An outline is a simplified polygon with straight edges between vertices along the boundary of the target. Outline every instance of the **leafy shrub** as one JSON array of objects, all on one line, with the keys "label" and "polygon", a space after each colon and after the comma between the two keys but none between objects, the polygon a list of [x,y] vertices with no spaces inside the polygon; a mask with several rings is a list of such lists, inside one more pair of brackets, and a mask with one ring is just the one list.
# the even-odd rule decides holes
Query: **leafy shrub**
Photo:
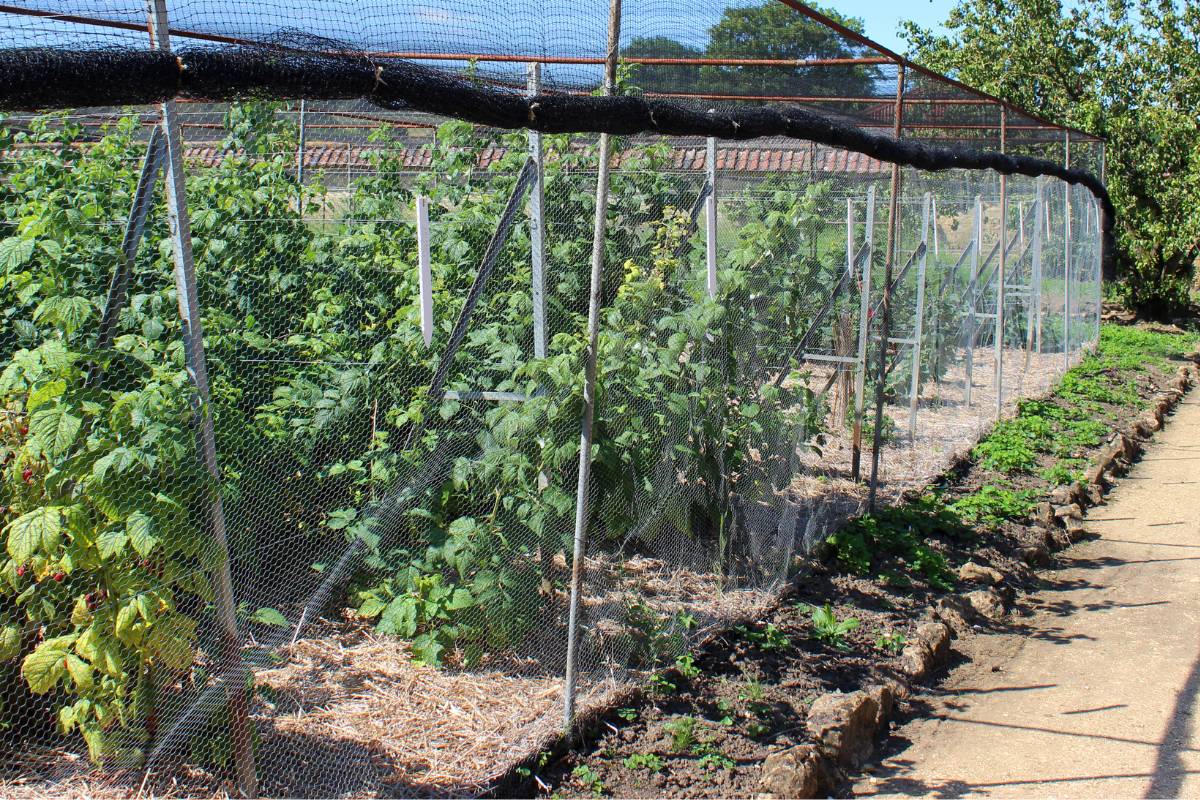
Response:
[{"label": "leafy shrub", "polygon": [[958,516],[933,495],[926,495],[914,502],[900,506],[881,509],[874,515],[865,515],[852,521],[827,539],[840,565],[855,574],[869,574],[877,563],[897,563],[906,571],[919,577],[935,588],[947,590],[953,587],[954,575],[943,555],[930,547],[926,542],[938,535],[961,538],[969,535],[969,531]]},{"label": "leafy shrub", "polygon": [[1036,505],[1038,494],[1037,489],[1014,490],[992,485],[987,485],[948,505],[949,509],[958,515],[965,521],[973,524],[978,523],[994,526],[1006,520],[1018,520],[1028,517]]}]

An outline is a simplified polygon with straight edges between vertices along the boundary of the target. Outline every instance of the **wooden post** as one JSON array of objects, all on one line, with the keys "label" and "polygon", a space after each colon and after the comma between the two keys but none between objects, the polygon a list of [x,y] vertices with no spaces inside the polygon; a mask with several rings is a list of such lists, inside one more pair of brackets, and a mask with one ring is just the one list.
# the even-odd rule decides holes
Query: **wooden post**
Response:
[{"label": "wooden post", "polygon": [[716,141],[715,137],[708,137],[706,144],[706,168],[709,191],[706,201],[705,209],[706,213],[706,287],[709,298],[715,298],[717,294],[717,226]]},{"label": "wooden post", "polygon": [[[1071,336],[1071,302],[1072,298],[1071,285],[1072,280],[1071,265],[1071,236],[1072,228],[1071,185],[1063,180],[1064,208],[1064,294],[1063,325],[1064,371],[1069,370],[1072,365]],[[1066,131],[1064,135],[1064,166],[1070,169],[1070,132]]]},{"label": "wooden post", "polygon": [[968,310],[964,388],[964,403],[969,408],[972,401],[974,340],[976,336],[978,296],[978,284],[982,239],[982,199],[978,194],[975,198],[973,218],[972,249],[968,303]]},{"label": "wooden post", "polygon": [[[868,187],[866,203],[864,242],[866,249],[866,256],[863,262],[860,289],[858,346],[856,365],[855,388],[855,404],[852,434],[852,458],[851,471],[853,480],[858,481],[861,476],[861,446],[865,388],[865,377],[868,366],[868,346],[871,324],[870,314],[871,276],[874,252],[873,247],[873,232],[875,208],[875,186]],[[854,253],[848,251],[848,257],[853,265]]]},{"label": "wooden post", "polygon": [[418,270],[420,305],[420,323],[423,340],[426,347],[431,346],[434,322],[433,317],[430,232],[429,223],[429,202],[427,197],[419,195],[416,199],[416,228],[418,252]]},{"label": "wooden post", "polygon": [[[899,194],[901,190],[901,172],[898,164],[892,164],[891,191],[885,258],[885,269],[881,310],[881,320],[879,342],[879,353],[876,377],[874,423],[871,472],[867,506],[869,514],[874,512],[878,486],[878,474],[880,454],[882,443],[883,410],[888,358],[888,342],[890,334],[891,288],[894,265],[899,207]],[[905,77],[905,66],[902,61],[898,66],[896,95],[894,107],[894,138],[899,141],[902,133],[903,101]]]},{"label": "wooden post", "polygon": [[[1042,351],[1042,294],[1043,272],[1043,228],[1040,224],[1040,214],[1036,214],[1033,223],[1031,249],[1032,269],[1032,285],[1030,289],[1034,322],[1035,351],[1040,355]],[[1036,190],[1035,209],[1040,211],[1044,202],[1044,177],[1040,176],[1036,179]]]},{"label": "wooden post", "polygon": [[[545,237],[544,202],[544,153],[541,133],[531,129],[528,133],[529,158],[533,163],[533,177],[530,190],[529,216],[530,220],[531,268],[531,290],[533,310],[533,336],[534,358],[539,359],[546,358],[546,333],[544,289]],[[528,64],[527,73],[527,95],[531,97],[541,92],[541,63]]]},{"label": "wooden post", "polygon": [[[306,127],[306,101],[302,98],[300,101],[298,117],[298,141],[296,165],[296,177],[297,183],[301,190],[298,195],[302,201],[303,195],[302,187],[305,176]],[[299,212],[303,213],[303,208],[299,208]]]},{"label": "wooden post", "polygon": [[918,261],[916,307],[916,312],[912,347],[909,408],[909,441],[915,441],[917,411],[920,388],[920,376],[923,332],[926,273],[926,264],[931,212],[931,194],[927,192],[924,197],[923,212],[923,221],[921,241],[922,252]]},{"label": "wooden post", "polygon": [[[221,557],[213,575],[214,603],[218,614],[221,668],[218,673],[225,681],[230,720],[229,731],[233,745],[237,788],[244,797],[256,797],[257,788],[245,673],[241,658],[222,501],[219,486],[221,476],[217,461],[197,288],[195,276],[182,156],[181,129],[174,99],[162,103],[162,130],[166,148],[166,195],[174,264],[174,274],[187,370],[194,389],[194,407],[197,418],[198,451],[205,468],[218,486],[209,510],[211,531]],[[170,52],[166,0],[148,0],[150,30],[155,49]]]},{"label": "wooden post", "polygon": [[[588,341],[585,357],[585,367],[576,506],[568,619],[568,633],[564,695],[564,726],[568,731],[574,722],[578,651],[580,642],[579,615],[582,598],[584,563],[587,547],[588,488],[590,473],[598,347],[598,335],[604,261],[604,247],[611,152],[611,142],[609,134],[601,134],[598,149],[598,168],[592,251],[587,331]],[[622,0],[610,0],[610,7],[604,90],[606,96],[612,95],[615,89]]]},{"label": "wooden post", "polygon": [[[995,339],[994,344],[995,370],[994,383],[996,395],[995,410],[996,420],[1001,417],[1003,406],[1003,357],[1005,316],[1004,312],[1006,275],[1007,243],[1007,175],[1000,174],[1000,240],[998,258],[997,283],[997,300],[995,320]],[[1000,110],[1000,149],[1003,154],[1006,149],[1007,108],[1002,106]]]}]

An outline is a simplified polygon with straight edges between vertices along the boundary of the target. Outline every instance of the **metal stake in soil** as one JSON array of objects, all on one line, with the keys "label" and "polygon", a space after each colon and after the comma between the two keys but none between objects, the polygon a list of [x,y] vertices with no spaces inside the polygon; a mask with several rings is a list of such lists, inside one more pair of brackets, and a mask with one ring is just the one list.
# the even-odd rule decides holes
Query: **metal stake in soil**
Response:
[{"label": "metal stake in soil", "polygon": [[[598,349],[598,334],[604,260],[604,243],[608,200],[611,142],[608,134],[601,134],[598,149],[598,168],[589,297],[588,332],[583,393],[584,405],[581,428],[568,626],[568,636],[564,693],[564,727],[569,730],[574,721],[579,641],[579,613],[583,580],[583,564],[587,547],[587,508]],[[611,0],[609,21],[604,94],[611,95],[615,89],[622,0]]]},{"label": "metal stake in soil", "polygon": [[[218,485],[221,477],[217,462],[206,365],[183,169],[181,129],[174,99],[162,103],[162,129],[166,152],[166,195],[175,269],[174,273],[187,369],[195,391],[194,404],[198,422],[198,449],[205,468]],[[229,705],[229,732],[233,743],[236,780],[239,792],[246,797],[257,796],[257,782],[248,711],[247,687],[242,666],[222,501],[218,487],[210,508],[210,525],[222,560],[213,573],[214,595],[220,625],[220,657]],[[166,0],[149,0],[149,22],[153,43],[158,50],[170,52]]]}]

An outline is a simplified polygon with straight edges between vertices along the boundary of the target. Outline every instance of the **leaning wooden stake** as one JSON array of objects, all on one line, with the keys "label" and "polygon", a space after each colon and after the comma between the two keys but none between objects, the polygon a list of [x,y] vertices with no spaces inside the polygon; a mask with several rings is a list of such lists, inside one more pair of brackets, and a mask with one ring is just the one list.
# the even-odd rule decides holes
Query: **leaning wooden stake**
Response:
[{"label": "leaning wooden stake", "polygon": [[[220,471],[217,463],[203,340],[194,267],[182,156],[181,129],[174,99],[161,104],[162,129],[166,147],[166,195],[174,264],[174,274],[187,370],[194,389],[194,405],[198,420],[198,449],[205,468],[219,485]],[[224,678],[229,705],[230,733],[233,744],[237,788],[244,797],[257,796],[257,783],[248,711],[247,685],[241,659],[222,500],[218,486],[210,508],[211,533],[222,558],[212,577],[219,624],[221,669],[217,672]],[[149,0],[149,23],[155,49],[170,51],[166,0]]]},{"label": "leaning wooden stake", "polygon": [[[589,482],[597,364],[599,320],[604,260],[604,245],[608,199],[611,142],[608,134],[601,134],[598,149],[598,167],[587,329],[588,343],[585,355],[585,370],[583,392],[584,407],[582,415],[569,609],[564,700],[564,727],[569,730],[574,720],[579,646],[580,642],[579,617],[587,541],[588,486]],[[621,0],[611,0],[604,91],[607,96],[613,94],[615,87],[621,12]]]}]

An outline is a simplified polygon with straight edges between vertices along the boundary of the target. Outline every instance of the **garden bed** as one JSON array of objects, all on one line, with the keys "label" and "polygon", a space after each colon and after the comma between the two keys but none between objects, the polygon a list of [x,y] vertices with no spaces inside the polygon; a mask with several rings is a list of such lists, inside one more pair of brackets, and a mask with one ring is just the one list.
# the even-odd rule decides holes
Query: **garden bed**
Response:
[{"label": "garden bed", "polygon": [[[540,764],[534,760],[526,767],[536,780],[509,785],[514,797],[539,790],[556,796],[687,797],[749,796],[760,793],[761,764],[768,755],[813,740],[805,723],[808,706],[820,695],[895,680],[900,674],[899,643],[927,618],[927,609],[950,588],[914,569],[910,558],[874,556],[866,570],[852,569],[854,551],[845,539],[835,542],[826,559],[809,565],[810,572],[776,610],[758,623],[721,636],[668,677],[674,687],[657,684],[639,701],[607,715],[584,746]],[[983,440],[970,459],[936,483],[932,494],[878,514],[871,525],[853,524],[845,532],[879,542],[890,531],[915,531],[925,546],[945,559],[951,583],[971,588],[954,574],[958,565],[968,562],[1005,574],[1004,590],[1025,591],[1039,581],[1022,552],[1045,535],[1033,518],[1036,504],[1069,477],[1074,478],[1116,430],[1127,428],[1166,385],[1194,341],[1190,336],[1155,336],[1148,329],[1106,329],[1101,355],[1088,358],[1039,403],[1023,404],[1020,413]],[[814,608],[827,603],[831,617],[814,619]],[[1030,417],[1054,421],[1049,432]]]},{"label": "garden bed", "polygon": [[[597,786],[620,796],[664,795],[717,796],[754,793],[759,763],[770,753],[805,740],[804,709],[822,692],[851,689],[893,676],[900,637],[908,636],[938,589],[918,576],[905,588],[875,572],[862,576],[823,563],[805,562],[807,576],[774,612],[780,593],[771,589],[723,592],[715,575],[641,556],[619,564],[599,554],[587,562],[597,592],[584,600],[596,617],[595,631],[620,626],[613,614],[634,594],[665,614],[690,614],[705,621],[692,640],[719,633],[684,670],[641,703],[631,701],[650,674],[615,663],[586,676],[578,707],[583,714],[602,713],[609,729],[586,751],[539,768],[535,755],[559,738],[563,695],[560,652],[553,658],[506,659],[472,670],[423,666],[412,661],[405,641],[373,633],[354,617],[324,621],[282,652],[280,665],[256,672],[259,771],[263,796],[470,796],[486,791],[523,760],[537,780],[522,785],[522,792],[537,790],[540,781],[560,792],[588,794]],[[916,444],[896,435],[881,454],[881,496],[887,503],[928,482],[973,445],[993,412],[990,353],[979,352],[972,407],[961,405],[962,370],[953,367],[937,385],[927,385],[918,409]],[[839,528],[865,508],[865,486],[848,480],[849,442],[836,438],[810,459],[811,473],[794,479],[790,499],[820,523],[810,525],[808,546]],[[42,771],[28,768],[2,785],[7,796],[39,796],[53,787],[56,795],[131,797],[142,787],[140,773],[97,775],[84,757],[56,751],[46,754]],[[971,559],[1033,581],[1015,551],[1029,539],[1024,518],[931,537],[929,547],[953,564]],[[1063,355],[1033,355],[1026,373],[1021,352],[1007,355],[1006,382],[1013,395],[1046,394]],[[975,465],[943,488],[947,500],[977,495],[982,488],[997,483],[1043,493],[1052,485],[1038,474],[1003,475]],[[147,784],[161,795],[222,796],[230,786],[212,773],[190,769],[191,783]],[[829,602],[835,619],[857,618],[859,626],[831,643],[812,639],[812,608]],[[1105,380],[1134,382],[1138,402],[1150,396],[1170,371],[1151,364],[1147,370],[1114,370]],[[1138,414],[1137,404],[1107,403],[1098,418],[1112,430]],[[888,406],[898,431],[907,429],[908,407]],[[565,642],[565,630],[543,630],[546,641]],[[864,476],[869,468],[869,441],[864,441]],[[679,737],[696,739],[678,753]],[[1038,469],[1053,461],[1043,454]]]}]

